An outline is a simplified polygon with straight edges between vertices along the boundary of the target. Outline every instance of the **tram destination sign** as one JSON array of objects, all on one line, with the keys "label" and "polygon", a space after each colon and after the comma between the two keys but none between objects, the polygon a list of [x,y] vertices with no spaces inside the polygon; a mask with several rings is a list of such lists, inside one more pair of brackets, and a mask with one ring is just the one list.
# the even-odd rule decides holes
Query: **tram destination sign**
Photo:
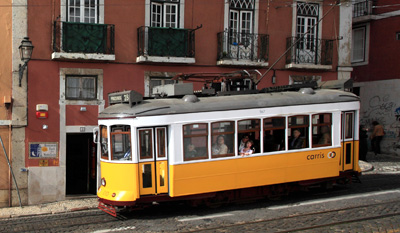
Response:
[{"label": "tram destination sign", "polygon": [[125,91],[121,92],[111,93],[108,95],[109,99],[109,105],[119,104],[124,103],[128,104],[131,106],[136,104],[142,101],[143,100],[143,96],[139,93],[135,91],[131,90],[132,91]]}]

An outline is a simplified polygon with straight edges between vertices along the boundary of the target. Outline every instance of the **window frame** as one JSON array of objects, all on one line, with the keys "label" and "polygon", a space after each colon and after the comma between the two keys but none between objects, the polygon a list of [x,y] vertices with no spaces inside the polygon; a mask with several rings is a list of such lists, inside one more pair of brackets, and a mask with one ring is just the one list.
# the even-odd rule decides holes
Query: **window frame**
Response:
[{"label": "window frame", "polygon": [[[68,100],[97,100],[98,96],[97,94],[98,88],[98,76],[96,75],[77,75],[69,74],[65,76],[65,99]],[[82,80],[89,78],[90,78],[94,80],[94,90],[92,90],[94,94],[93,98],[86,98],[82,97],[82,94],[85,89],[83,87]],[[78,78],[79,80],[79,96],[77,97],[73,97],[69,96],[68,91],[69,90],[68,81],[71,78]]]},{"label": "window frame", "polygon": [[[100,155],[101,159],[108,160],[109,160],[109,154],[108,144],[109,146],[108,137],[109,139],[108,132],[108,127],[105,125],[100,125],[99,128],[100,136],[99,140],[100,146]],[[104,138],[104,142],[103,140]]]},{"label": "window frame", "polygon": [[[130,155],[128,158],[130,157],[130,159],[125,160],[127,161],[131,161],[132,159],[132,155],[131,134],[131,130],[129,125],[114,125],[110,127],[110,141],[111,155],[110,159],[111,161],[122,160],[121,158],[115,158],[114,160],[114,154],[116,154],[115,147],[116,143],[115,136],[121,135],[121,139],[122,147],[122,153],[127,153],[126,149],[129,148],[130,152],[129,151]],[[124,135],[128,135],[128,138],[125,138]]]},{"label": "window frame", "polygon": [[[209,159],[209,133],[209,123],[202,123],[198,122],[200,123],[193,123],[182,125],[182,134],[183,158],[184,161],[189,161],[200,160]],[[187,158],[186,155],[186,147],[190,144],[186,145],[186,140],[184,139],[190,139],[190,141],[192,141],[191,139],[196,137],[200,138],[201,137],[205,137],[205,155],[203,156],[197,156],[193,158]],[[186,129],[184,128],[187,127],[191,126],[194,125],[200,125],[205,126],[206,133],[196,134],[185,134]],[[192,132],[193,127],[189,128]]]},{"label": "window frame", "polygon": [[[252,154],[256,154],[260,153],[261,149],[261,145],[260,145],[262,133],[263,133],[261,130],[262,119],[260,118],[246,118],[237,121],[237,139],[235,139],[239,142],[236,148],[236,151],[239,152],[240,140],[241,142],[242,136],[240,135],[246,135],[246,133],[249,137],[250,138],[248,139],[253,141],[253,148],[256,150],[252,152],[254,153]],[[243,121],[254,121],[252,120],[258,121],[258,127],[256,127],[252,129],[240,130],[239,124]],[[258,133],[258,138],[259,136],[258,142],[260,143],[256,144],[257,131]],[[248,134],[253,133],[254,133],[254,138],[253,138]]]},{"label": "window frame", "polygon": [[[77,1],[75,0],[66,0],[66,16],[67,22],[89,23],[99,24],[99,14],[100,10],[99,7],[100,3],[99,1],[101,0],[93,0],[94,2],[94,6],[88,6],[90,7],[85,6],[85,1],[81,0],[79,6],[73,5],[70,4],[70,1]],[[79,16],[71,16],[70,11],[71,8],[79,8],[80,12]],[[90,9],[94,9],[94,17],[90,17]],[[89,17],[85,15],[87,8],[89,8]],[[78,20],[80,21],[73,20],[72,22],[71,17],[80,19]],[[86,18],[90,18],[88,22],[84,22]],[[91,21],[90,19],[94,19],[94,21]]]},{"label": "window frame", "polygon": [[[139,159],[141,160],[154,159],[154,147],[153,143],[154,133],[153,128],[140,128],[136,130],[138,135],[137,141],[138,145],[137,146],[139,154]],[[150,136],[148,142],[150,142],[149,149],[150,147],[149,153],[150,151],[150,155],[146,156],[143,156],[142,153],[142,145],[141,147],[142,140],[142,136],[141,132],[145,132],[150,132]]]},{"label": "window frame", "polygon": [[[286,151],[286,138],[287,140],[286,133],[287,117],[281,116],[276,116],[274,117],[270,117],[264,118],[262,119],[263,125],[262,135],[263,139],[263,144],[262,153],[269,153],[279,151]],[[276,130],[283,130],[284,134],[283,137],[283,141],[281,144],[277,144],[279,145],[279,148],[276,150],[268,151],[264,151],[267,149],[265,148],[266,142],[266,131],[273,131]],[[283,126],[280,126],[266,127],[266,120],[267,120],[269,119],[273,120],[274,119],[283,119]],[[281,145],[283,145],[283,148],[281,148]]]},{"label": "window frame", "polygon": [[[311,116],[312,126],[312,131],[311,142],[312,148],[323,147],[328,146],[332,146],[333,142],[332,141],[332,117],[333,119],[332,113],[317,113],[319,114],[314,114]],[[314,143],[314,128],[317,127],[317,134],[315,134],[316,135],[320,135],[321,133],[321,128],[325,126],[329,126],[330,142],[329,144],[319,144],[318,141],[315,143]],[[317,116],[321,116],[323,115],[329,115],[329,122],[318,123],[314,123],[314,117]],[[319,137],[318,140],[320,139]]]},{"label": "window frame", "polygon": [[[287,146],[287,150],[298,150],[309,149],[310,147],[310,122],[310,115],[307,115],[301,114],[299,115],[292,115],[287,117],[287,140],[288,144]],[[303,136],[305,141],[303,147],[298,149],[291,149],[289,144],[290,142],[290,138],[292,135],[292,131],[296,129],[304,129],[304,134]],[[307,118],[307,122],[305,122],[302,124],[296,124],[292,125],[291,122],[291,118],[293,118],[294,117],[304,117],[304,120],[306,116]]]},{"label": "window frame", "polygon": [[[150,3],[150,24],[148,24],[152,27],[163,27],[180,28],[180,0],[163,0],[165,1],[159,0],[151,0]],[[175,14],[173,18],[175,19],[175,23],[174,27],[170,26],[171,22],[167,22],[168,18],[167,15],[171,15],[171,13],[166,11],[168,7],[175,7]],[[156,15],[160,15],[159,20],[161,20],[162,21],[158,22],[158,18],[155,22],[152,17]],[[154,14],[153,10],[153,6],[157,6],[157,10],[156,14]],[[157,11],[161,10],[161,12]]]},{"label": "window frame", "polygon": [[[366,31],[367,33],[367,28],[364,26],[359,27],[353,28],[352,33],[352,41],[351,58],[351,62],[354,63],[365,62],[366,60],[366,42],[367,36]],[[358,40],[361,40],[362,38],[362,45],[359,47],[361,48],[356,48],[356,44],[357,45],[360,43],[356,43],[357,38],[355,37],[357,31],[360,31],[361,29],[360,36],[363,37]],[[357,51],[362,51],[362,56],[356,58],[355,56],[355,52]]]},{"label": "window frame", "polygon": [[[228,120],[224,121],[210,122],[211,132],[211,150],[212,151],[213,144],[212,146],[212,143],[215,136],[217,141],[220,135],[224,136],[226,146],[228,147],[228,153],[224,154],[216,154],[215,156],[211,151],[211,156],[211,158],[231,157],[235,156],[234,150],[235,146],[235,121],[230,121]],[[231,123],[232,131],[218,132],[214,132],[213,124],[214,126],[214,124],[229,123],[227,122]],[[228,138],[224,135],[231,135],[232,140],[232,144],[231,148],[227,145],[226,145],[227,139]],[[229,149],[231,149],[232,150],[230,152]]]}]

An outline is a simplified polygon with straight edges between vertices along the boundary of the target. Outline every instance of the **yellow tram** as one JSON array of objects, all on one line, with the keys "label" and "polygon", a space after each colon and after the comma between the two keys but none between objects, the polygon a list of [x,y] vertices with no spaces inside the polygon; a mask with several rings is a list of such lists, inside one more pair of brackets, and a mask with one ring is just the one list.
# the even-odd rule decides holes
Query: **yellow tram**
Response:
[{"label": "yellow tram", "polygon": [[[110,106],[99,114],[99,125],[98,138],[101,169],[101,185],[98,190],[99,208],[112,215],[116,215],[116,207],[142,207],[157,202],[180,200],[186,200],[194,204],[228,202],[245,198],[279,195],[297,187],[317,184],[330,185],[340,182],[345,183],[361,173],[358,163],[358,140],[359,98],[354,94],[342,91],[304,88],[297,91],[221,96],[201,97],[191,94],[178,98],[143,99],[141,95],[133,91],[109,94]],[[243,143],[250,149],[251,153],[241,153]],[[295,134],[301,142],[295,146],[293,141]]]}]

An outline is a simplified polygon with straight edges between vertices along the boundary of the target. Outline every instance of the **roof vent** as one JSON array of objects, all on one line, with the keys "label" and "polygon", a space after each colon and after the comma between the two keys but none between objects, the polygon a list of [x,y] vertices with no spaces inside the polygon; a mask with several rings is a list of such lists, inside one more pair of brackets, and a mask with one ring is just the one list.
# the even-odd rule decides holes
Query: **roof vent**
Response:
[{"label": "roof vent", "polygon": [[199,101],[197,97],[198,96],[192,95],[186,95],[182,98],[183,100],[183,101],[191,103],[194,103]]},{"label": "roof vent", "polygon": [[315,94],[315,91],[311,88],[301,88],[299,91],[300,93],[305,94],[311,94],[309,95],[314,94]]}]

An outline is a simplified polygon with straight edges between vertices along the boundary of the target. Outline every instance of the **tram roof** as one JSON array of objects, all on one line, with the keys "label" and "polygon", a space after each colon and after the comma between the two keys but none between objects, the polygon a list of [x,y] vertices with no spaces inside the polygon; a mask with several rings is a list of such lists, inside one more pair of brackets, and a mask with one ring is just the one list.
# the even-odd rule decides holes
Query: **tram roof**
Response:
[{"label": "tram roof", "polygon": [[313,90],[312,94],[300,91],[296,92],[292,91],[285,92],[263,93],[241,95],[221,96],[203,97],[187,96],[180,98],[145,99],[139,103],[131,107],[131,104],[118,104],[112,105],[103,110],[99,115],[99,119],[114,118],[127,118],[144,116],[165,115],[202,112],[221,111],[260,108],[266,108],[284,106],[306,105],[330,103],[344,102],[359,101],[359,97],[352,93],[337,90],[319,89]]}]

